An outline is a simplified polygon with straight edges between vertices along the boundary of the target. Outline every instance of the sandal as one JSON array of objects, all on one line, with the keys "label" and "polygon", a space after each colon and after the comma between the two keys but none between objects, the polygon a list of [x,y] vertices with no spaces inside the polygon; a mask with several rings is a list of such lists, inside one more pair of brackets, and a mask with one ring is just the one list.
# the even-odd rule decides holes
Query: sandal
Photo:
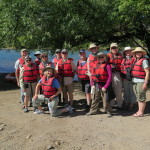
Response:
[{"label": "sandal", "polygon": [[133,117],[144,117],[144,114],[140,114],[137,113],[133,114]]}]

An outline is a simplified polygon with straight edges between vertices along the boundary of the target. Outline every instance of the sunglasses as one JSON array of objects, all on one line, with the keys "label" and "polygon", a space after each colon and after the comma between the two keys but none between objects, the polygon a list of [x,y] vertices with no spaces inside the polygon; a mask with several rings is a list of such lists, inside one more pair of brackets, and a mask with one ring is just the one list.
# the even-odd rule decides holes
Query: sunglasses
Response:
[{"label": "sunglasses", "polygon": [[98,58],[105,58],[103,56],[99,56]]},{"label": "sunglasses", "polygon": [[30,59],[25,61],[27,61],[27,62],[32,60]]},{"label": "sunglasses", "polygon": [[117,49],[117,47],[113,47],[110,49]]},{"label": "sunglasses", "polygon": [[49,56],[42,56],[43,58],[47,58]]},{"label": "sunglasses", "polygon": [[56,52],[56,54],[60,54],[62,52]]},{"label": "sunglasses", "polygon": [[62,54],[68,54],[66,52],[62,52]]}]

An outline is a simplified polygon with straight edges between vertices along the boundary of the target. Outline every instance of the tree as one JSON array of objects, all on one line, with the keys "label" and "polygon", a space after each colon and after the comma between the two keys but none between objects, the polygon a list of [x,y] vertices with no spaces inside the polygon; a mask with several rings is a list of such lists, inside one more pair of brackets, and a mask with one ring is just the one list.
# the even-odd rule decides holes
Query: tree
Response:
[{"label": "tree", "polygon": [[149,24],[150,12],[149,14],[150,6],[147,0],[127,0],[129,1],[123,0],[81,0],[83,1],[74,0],[13,0],[13,2],[10,0],[0,0],[0,13],[1,21],[0,28],[1,40],[1,47],[16,47],[39,48],[48,48],[55,49],[53,48],[72,47],[76,47],[85,43],[93,42],[97,42],[99,44],[110,44],[110,42],[121,42],[128,40],[140,39],[143,43],[145,45],[150,49],[150,45],[149,41],[150,37]]}]

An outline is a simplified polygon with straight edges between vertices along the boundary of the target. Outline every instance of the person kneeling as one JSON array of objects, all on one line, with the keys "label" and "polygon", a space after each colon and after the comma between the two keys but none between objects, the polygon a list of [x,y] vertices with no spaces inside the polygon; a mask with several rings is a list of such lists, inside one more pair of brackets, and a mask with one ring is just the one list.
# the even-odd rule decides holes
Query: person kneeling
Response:
[{"label": "person kneeling", "polygon": [[[39,82],[36,87],[35,94],[33,97],[32,102],[33,102],[33,106],[39,108],[33,113],[36,114],[40,114],[44,113],[40,104],[43,102],[47,102],[48,104],[50,113],[52,117],[55,117],[63,113],[68,111],[68,112],[72,113],[72,110],[70,106],[66,107],[67,108],[57,110],[57,107],[59,100],[58,96],[61,92],[62,91],[60,85],[58,81],[54,76],[55,72],[54,68],[48,66],[43,70],[44,74],[44,75]],[[38,95],[41,87],[42,89],[43,94],[42,95]]]}]

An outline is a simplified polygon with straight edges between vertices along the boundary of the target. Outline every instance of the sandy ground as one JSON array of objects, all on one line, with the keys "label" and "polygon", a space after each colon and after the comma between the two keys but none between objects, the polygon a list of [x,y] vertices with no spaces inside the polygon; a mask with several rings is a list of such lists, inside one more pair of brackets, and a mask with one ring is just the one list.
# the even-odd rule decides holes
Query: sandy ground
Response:
[{"label": "sandy ground", "polygon": [[[146,113],[145,117],[135,118],[131,115],[135,112],[118,111],[113,111],[113,118],[108,118],[106,114],[102,113],[92,116],[86,116],[84,111],[84,107],[85,103],[84,94],[80,91],[81,87],[79,83],[75,83],[74,101],[75,101],[76,112],[70,117],[69,114],[65,114],[58,118],[51,118],[47,111],[46,114],[37,115],[33,114],[32,107],[29,108],[30,112],[28,113],[24,113],[21,108],[21,104],[19,102],[20,93],[18,87],[14,84],[5,82],[3,74],[0,74],[0,150],[42,150],[46,149],[65,150],[150,150],[150,118],[149,114],[150,110],[150,106],[149,101],[147,102]],[[150,100],[150,92],[147,92],[147,100]],[[136,106],[134,111],[138,108]]]}]

